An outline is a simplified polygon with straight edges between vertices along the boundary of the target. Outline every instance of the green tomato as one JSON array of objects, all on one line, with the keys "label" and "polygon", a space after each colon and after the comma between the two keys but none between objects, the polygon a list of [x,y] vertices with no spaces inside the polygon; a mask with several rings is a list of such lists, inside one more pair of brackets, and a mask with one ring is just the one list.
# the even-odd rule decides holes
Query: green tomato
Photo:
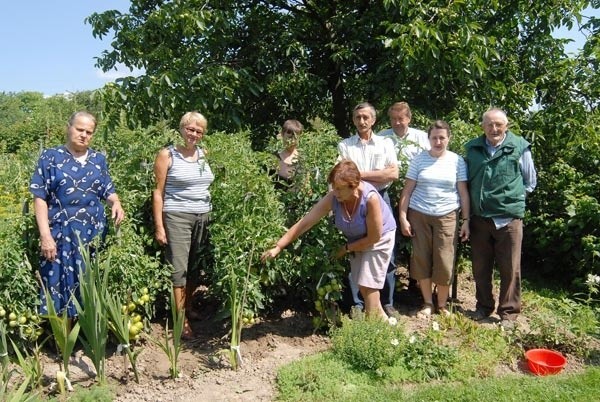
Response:
[{"label": "green tomato", "polygon": [[24,316],[19,317],[18,322],[20,323],[18,324],[24,325],[27,321],[27,317],[23,315]]},{"label": "green tomato", "polygon": [[6,315],[6,311],[2,308],[0,308],[0,318],[2,318]]},{"label": "green tomato", "polygon": [[325,295],[327,292],[325,288],[323,287],[319,287],[317,290],[317,294],[320,296],[325,296]]},{"label": "green tomato", "polygon": [[8,317],[9,320],[12,321],[16,321],[17,319],[17,315],[13,312],[11,312]]},{"label": "green tomato", "polygon": [[15,328],[14,327],[18,326],[18,322],[16,320],[12,320],[10,321],[9,322],[9,327]]}]

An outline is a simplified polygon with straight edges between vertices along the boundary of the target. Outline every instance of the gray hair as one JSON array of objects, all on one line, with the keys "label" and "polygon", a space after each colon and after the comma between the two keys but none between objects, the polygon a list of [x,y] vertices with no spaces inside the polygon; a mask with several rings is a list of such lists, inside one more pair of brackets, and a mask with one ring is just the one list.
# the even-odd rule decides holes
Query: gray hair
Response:
[{"label": "gray hair", "polygon": [[375,107],[371,104],[367,102],[362,102],[355,106],[353,110],[353,116],[356,111],[364,109],[370,109],[371,113],[373,119],[376,119],[376,111]]},{"label": "gray hair", "polygon": [[508,124],[508,120],[507,115],[505,111],[499,108],[492,107],[482,114],[482,125],[485,121],[485,120],[489,118],[489,115],[499,113],[497,114],[501,114],[505,124]]}]

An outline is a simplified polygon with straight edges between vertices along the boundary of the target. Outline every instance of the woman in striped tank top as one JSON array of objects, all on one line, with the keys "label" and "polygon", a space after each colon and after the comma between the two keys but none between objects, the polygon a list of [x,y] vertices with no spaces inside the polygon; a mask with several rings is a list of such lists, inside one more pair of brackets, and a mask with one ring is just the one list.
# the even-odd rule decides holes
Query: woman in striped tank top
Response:
[{"label": "woman in striped tank top", "polygon": [[173,269],[172,280],[177,309],[185,309],[186,316],[182,338],[189,339],[194,336],[188,320],[198,318],[198,314],[191,309],[191,297],[195,289],[199,274],[197,254],[206,240],[209,217],[212,208],[209,187],[214,180],[214,176],[205,158],[205,151],[198,145],[207,129],[207,119],[199,112],[188,112],[181,118],[179,130],[183,140],[181,144],[170,146],[161,150],[156,157],[154,168],[156,187],[153,193],[153,213],[155,224],[155,237],[159,244],[166,246],[166,258]]}]

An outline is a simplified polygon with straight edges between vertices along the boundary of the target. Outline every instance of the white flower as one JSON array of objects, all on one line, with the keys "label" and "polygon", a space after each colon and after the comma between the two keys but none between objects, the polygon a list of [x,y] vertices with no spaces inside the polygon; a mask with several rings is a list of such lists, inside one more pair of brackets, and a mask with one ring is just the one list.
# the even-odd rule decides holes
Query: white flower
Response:
[{"label": "white flower", "polygon": [[396,326],[397,324],[397,319],[394,317],[389,317],[388,320],[388,324],[392,326]]},{"label": "white flower", "polygon": [[393,339],[392,338],[391,343],[394,346],[398,346],[399,344],[399,343],[398,339]]},{"label": "white flower", "polygon": [[413,334],[409,339],[409,343],[411,344],[415,343],[416,339],[416,338]]},{"label": "white flower", "polygon": [[592,274],[588,274],[587,277],[586,284],[589,285],[596,285],[600,284],[600,276]]},{"label": "white flower", "polygon": [[440,329],[439,323],[438,323],[434,321],[432,324],[432,329],[435,331],[439,331]]}]

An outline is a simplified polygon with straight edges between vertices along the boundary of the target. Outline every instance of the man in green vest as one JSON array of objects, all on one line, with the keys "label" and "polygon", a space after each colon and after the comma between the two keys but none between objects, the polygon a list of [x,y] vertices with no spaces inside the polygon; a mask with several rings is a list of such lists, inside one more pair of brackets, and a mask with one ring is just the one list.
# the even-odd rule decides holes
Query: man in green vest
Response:
[{"label": "man in green vest", "polygon": [[[476,308],[472,319],[482,320],[488,317],[496,310],[503,327],[512,328],[521,310],[521,250],[526,193],[533,192],[537,182],[536,174],[529,143],[523,138],[508,131],[508,120],[505,112],[500,109],[491,108],[482,115],[482,127],[485,134],[468,142],[465,146],[468,170],[471,211],[470,226],[471,234],[472,266],[476,289]],[[500,275],[500,289],[497,309],[495,305],[492,283],[494,264],[497,265]]]}]

